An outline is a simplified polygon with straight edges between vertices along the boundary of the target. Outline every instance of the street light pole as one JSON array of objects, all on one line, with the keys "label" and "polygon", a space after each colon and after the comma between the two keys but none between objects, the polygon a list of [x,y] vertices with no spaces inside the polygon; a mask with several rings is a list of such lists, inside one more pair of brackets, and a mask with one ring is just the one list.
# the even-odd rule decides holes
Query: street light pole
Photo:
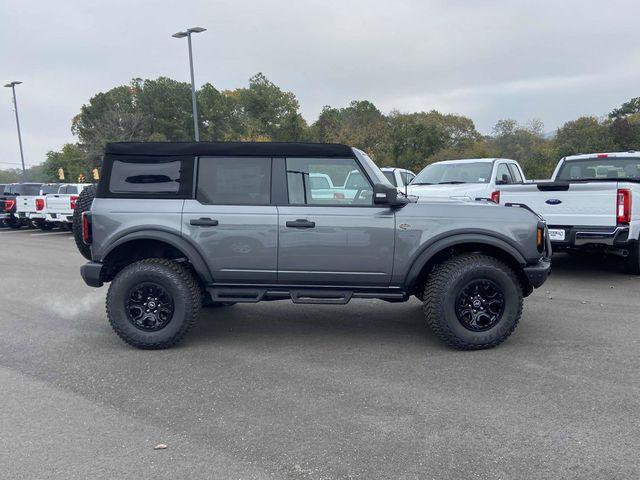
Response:
[{"label": "street light pole", "polygon": [[193,118],[194,125],[195,141],[199,142],[199,132],[198,117],[194,73],[192,49],[191,33],[199,33],[205,31],[206,29],[199,27],[192,27],[183,32],[177,32],[171,36],[175,38],[182,38],[187,37],[188,41],[188,47],[190,71],[192,100]]},{"label": "street light pole", "polygon": [[16,95],[15,90],[15,86],[21,84],[21,81],[13,81],[3,86],[13,89],[12,90],[14,107],[17,129],[19,144],[23,177],[23,181],[27,181],[26,175],[26,171],[24,159],[23,148],[22,143],[20,126]]}]

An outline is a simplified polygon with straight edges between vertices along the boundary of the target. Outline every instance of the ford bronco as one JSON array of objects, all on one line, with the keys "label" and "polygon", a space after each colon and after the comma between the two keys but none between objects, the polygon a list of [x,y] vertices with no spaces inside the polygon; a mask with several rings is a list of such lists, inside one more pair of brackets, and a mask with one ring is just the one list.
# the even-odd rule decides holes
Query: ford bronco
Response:
[{"label": "ford bronco", "polygon": [[[421,300],[427,324],[450,346],[465,350],[489,348],[500,344],[515,330],[521,316],[523,299],[546,280],[550,270],[551,247],[545,223],[525,207],[503,207],[490,202],[441,199],[425,201],[400,194],[370,158],[361,150],[338,144],[280,143],[115,143],[107,144],[99,183],[80,194],[74,214],[75,235],[80,236],[81,252],[91,261],[80,268],[86,284],[97,288],[110,281],[106,301],[107,317],[117,335],[132,346],[150,349],[171,347],[180,341],[194,324],[202,306],[228,306],[236,303],[287,299],[300,304],[346,304],[352,299],[376,299],[400,303],[414,296]],[[346,182],[358,170],[362,181]],[[327,177],[331,182],[309,181]]]}]

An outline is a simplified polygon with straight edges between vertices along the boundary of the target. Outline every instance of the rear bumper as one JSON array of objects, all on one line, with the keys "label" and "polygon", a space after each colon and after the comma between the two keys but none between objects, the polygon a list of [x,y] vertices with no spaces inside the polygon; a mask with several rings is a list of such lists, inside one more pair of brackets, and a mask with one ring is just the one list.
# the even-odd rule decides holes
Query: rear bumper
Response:
[{"label": "rear bumper", "polygon": [[63,212],[61,213],[46,213],[45,217],[46,221],[53,222],[57,222],[72,223],[73,219],[73,212]]},{"label": "rear bumper", "polygon": [[544,284],[551,272],[551,260],[548,258],[543,258],[535,264],[529,265],[523,268],[524,273],[533,288],[537,288]]},{"label": "rear bumper", "polygon": [[565,232],[565,241],[552,241],[552,244],[555,249],[559,249],[573,247],[578,247],[588,245],[623,246],[630,243],[629,236],[629,227],[624,226],[606,227],[577,227],[555,226],[550,226],[551,229],[563,229]]},{"label": "rear bumper", "polygon": [[101,280],[101,276],[103,265],[102,263],[94,262],[88,262],[80,267],[80,272],[83,279],[86,284],[91,287],[100,287],[104,284]]}]

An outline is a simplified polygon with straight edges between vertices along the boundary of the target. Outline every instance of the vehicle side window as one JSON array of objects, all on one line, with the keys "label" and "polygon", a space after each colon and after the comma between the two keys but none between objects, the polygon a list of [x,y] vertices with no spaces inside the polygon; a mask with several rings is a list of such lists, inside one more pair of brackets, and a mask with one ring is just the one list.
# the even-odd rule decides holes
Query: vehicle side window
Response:
[{"label": "vehicle side window", "polygon": [[404,183],[404,185],[408,185],[415,176],[415,175],[412,174],[408,172],[400,172],[401,176]]},{"label": "vehicle side window", "polygon": [[261,205],[270,204],[271,178],[271,158],[263,157],[212,157],[200,159],[198,168],[197,191],[196,197],[199,202],[205,204]]},{"label": "vehicle side window", "polygon": [[180,176],[181,164],[180,160],[168,158],[159,158],[149,162],[115,160],[112,167],[110,179],[109,190],[113,193],[177,193],[180,186]]},{"label": "vehicle side window", "polygon": [[515,183],[523,183],[523,178],[518,167],[514,164],[509,164],[509,168],[510,170]]},{"label": "vehicle side window", "polygon": [[398,186],[396,181],[395,172],[393,171],[383,171],[383,173],[385,176],[393,186],[397,187]]},{"label": "vehicle side window", "polygon": [[510,184],[514,183],[511,173],[506,163],[502,163],[498,165],[496,175],[496,183],[501,184]]},{"label": "vehicle side window", "polygon": [[[288,194],[289,203],[297,205],[305,204],[314,205],[367,205],[372,203],[373,192],[371,184],[354,158],[286,158]],[[329,188],[318,188],[312,179],[317,177],[329,177],[331,181]]]}]

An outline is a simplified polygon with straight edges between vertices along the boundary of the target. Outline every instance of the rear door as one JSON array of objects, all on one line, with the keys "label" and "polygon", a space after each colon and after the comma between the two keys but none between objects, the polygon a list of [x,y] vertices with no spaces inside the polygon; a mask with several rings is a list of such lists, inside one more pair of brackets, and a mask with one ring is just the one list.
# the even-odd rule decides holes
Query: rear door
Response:
[{"label": "rear door", "polygon": [[[278,281],[282,284],[373,286],[387,286],[390,281],[393,264],[395,216],[389,207],[372,205],[372,183],[355,158],[285,158],[287,196],[288,204],[278,206],[279,218]],[[344,185],[335,188],[329,199],[324,193],[316,192],[308,180],[310,174],[325,174],[331,176],[333,185]]]},{"label": "rear door", "polygon": [[271,169],[272,159],[268,157],[203,157],[197,161],[196,198],[185,200],[182,217],[182,234],[198,247],[206,260],[216,283],[275,283],[277,279],[277,261],[278,215],[276,206],[271,204]]}]

